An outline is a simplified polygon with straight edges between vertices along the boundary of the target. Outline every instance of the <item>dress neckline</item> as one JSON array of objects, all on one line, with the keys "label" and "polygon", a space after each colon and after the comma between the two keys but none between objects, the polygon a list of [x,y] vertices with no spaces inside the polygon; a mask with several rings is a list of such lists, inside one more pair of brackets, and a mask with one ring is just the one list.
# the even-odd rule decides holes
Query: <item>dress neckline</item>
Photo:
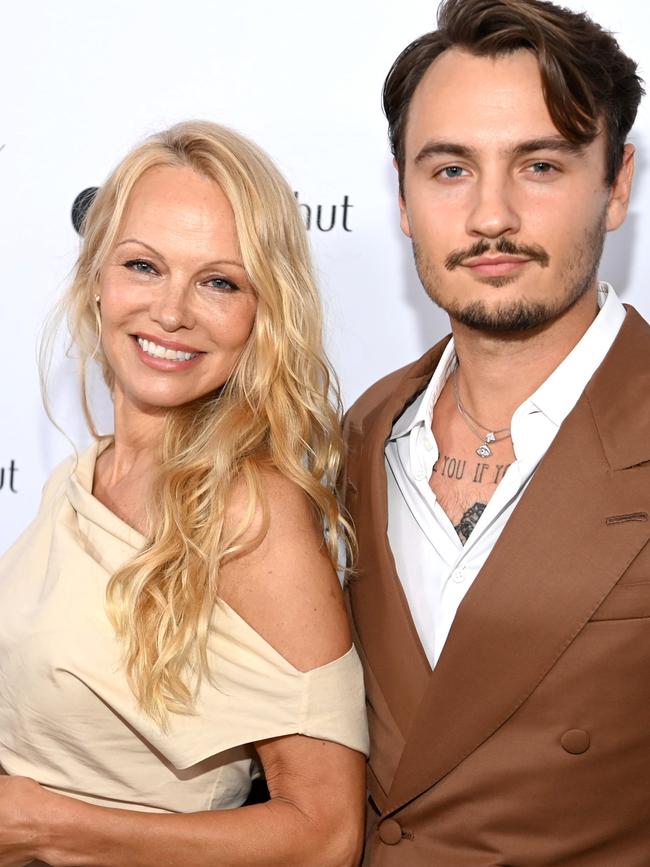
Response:
[{"label": "dress neckline", "polygon": [[147,541],[146,537],[119,517],[92,494],[95,467],[97,459],[113,442],[112,437],[106,437],[95,441],[84,451],[78,455],[76,464],[69,477],[67,488],[67,496],[74,510],[83,517],[128,545],[136,551],[144,547]]},{"label": "dress neckline", "polygon": [[[133,549],[134,554],[145,546],[147,539],[115,514],[92,494],[92,487],[96,460],[101,453],[112,444],[112,438],[107,437],[95,441],[84,451],[78,455],[77,462],[68,479],[66,494],[69,502],[76,513]],[[308,676],[313,672],[327,670],[354,653],[354,644],[340,657],[304,672],[297,668],[290,662],[259,633],[233,608],[218,595],[215,601],[216,624],[223,617],[235,625],[235,634],[246,634],[245,644],[256,646],[258,652],[267,658],[274,659],[277,665],[296,676]]]}]

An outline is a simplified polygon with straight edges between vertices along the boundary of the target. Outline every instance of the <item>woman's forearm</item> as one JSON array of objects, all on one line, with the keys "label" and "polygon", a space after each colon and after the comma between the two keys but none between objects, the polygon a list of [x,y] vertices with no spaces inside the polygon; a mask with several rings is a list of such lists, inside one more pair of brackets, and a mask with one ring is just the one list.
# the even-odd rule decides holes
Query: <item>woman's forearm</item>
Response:
[{"label": "woman's forearm", "polygon": [[344,805],[336,805],[317,821],[306,815],[295,805],[276,798],[264,804],[229,810],[188,814],[154,814],[99,807],[54,794],[47,809],[42,813],[37,830],[38,846],[34,856],[56,867],[157,867],[164,863],[168,867],[260,867],[354,867],[358,862],[360,841],[359,830],[351,821]]}]

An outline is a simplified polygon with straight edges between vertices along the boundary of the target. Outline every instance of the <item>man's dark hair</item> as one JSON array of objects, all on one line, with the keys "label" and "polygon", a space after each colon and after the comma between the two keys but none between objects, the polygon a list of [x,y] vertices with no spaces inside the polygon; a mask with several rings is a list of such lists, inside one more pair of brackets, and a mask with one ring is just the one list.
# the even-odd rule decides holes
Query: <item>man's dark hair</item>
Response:
[{"label": "man's dark hair", "polygon": [[612,186],[622,164],[625,141],[635,119],[640,100],[644,93],[643,84],[636,72],[637,64],[622,52],[615,38],[587,16],[542,0],[443,0],[438,10],[437,21],[438,29],[415,40],[396,59],[384,83],[383,104],[388,121],[391,147],[396,160],[402,186],[404,173],[404,139],[409,107],[414,91],[432,62],[447,48],[457,47],[477,56],[497,57],[521,49],[530,49],[538,60],[545,100],[551,119],[562,136],[572,143],[581,146],[593,141],[602,124],[606,138],[606,184]]}]

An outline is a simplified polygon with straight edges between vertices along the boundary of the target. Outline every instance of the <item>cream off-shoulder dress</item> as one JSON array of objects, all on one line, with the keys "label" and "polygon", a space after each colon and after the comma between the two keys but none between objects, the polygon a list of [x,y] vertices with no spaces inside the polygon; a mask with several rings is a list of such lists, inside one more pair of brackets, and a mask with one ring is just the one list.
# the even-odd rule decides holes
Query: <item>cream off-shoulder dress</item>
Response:
[{"label": "cream off-shoulder dress", "polygon": [[252,744],[261,739],[297,733],[339,743],[366,754],[368,746],[361,665],[354,648],[334,661],[308,672],[299,672],[224,602],[215,603],[213,636],[208,651],[213,678],[202,683],[194,715],[173,715],[167,732],[141,712],[124,676],[120,647],[104,611],[107,579],[144,544],[144,539],[92,496],[92,478],[99,445],[95,444],[76,461],[69,459],[55,471],[44,488],[42,503],[36,519],[0,561],[0,764],[6,773],[32,777],[47,788],[98,805],[156,812],[189,812],[237,807],[244,802],[257,769]]}]

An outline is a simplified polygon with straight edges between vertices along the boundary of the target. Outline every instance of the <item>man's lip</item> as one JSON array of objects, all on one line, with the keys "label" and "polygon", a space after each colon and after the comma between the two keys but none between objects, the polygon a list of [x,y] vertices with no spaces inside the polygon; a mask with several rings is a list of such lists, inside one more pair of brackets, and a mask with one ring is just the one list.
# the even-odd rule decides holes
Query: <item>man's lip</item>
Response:
[{"label": "man's lip", "polygon": [[145,332],[135,332],[132,336],[137,339],[139,337],[171,350],[193,353],[201,353],[202,351],[194,347],[182,343],[158,336],[152,335]]},{"label": "man's lip", "polygon": [[499,278],[517,274],[527,264],[532,260],[528,258],[509,256],[497,256],[495,257],[482,257],[468,260],[464,265],[469,273],[476,277],[485,278]]},{"label": "man's lip", "polygon": [[482,257],[468,260],[463,263],[466,267],[493,266],[505,264],[522,264],[531,260],[527,257],[505,256],[497,256],[495,257]]}]

